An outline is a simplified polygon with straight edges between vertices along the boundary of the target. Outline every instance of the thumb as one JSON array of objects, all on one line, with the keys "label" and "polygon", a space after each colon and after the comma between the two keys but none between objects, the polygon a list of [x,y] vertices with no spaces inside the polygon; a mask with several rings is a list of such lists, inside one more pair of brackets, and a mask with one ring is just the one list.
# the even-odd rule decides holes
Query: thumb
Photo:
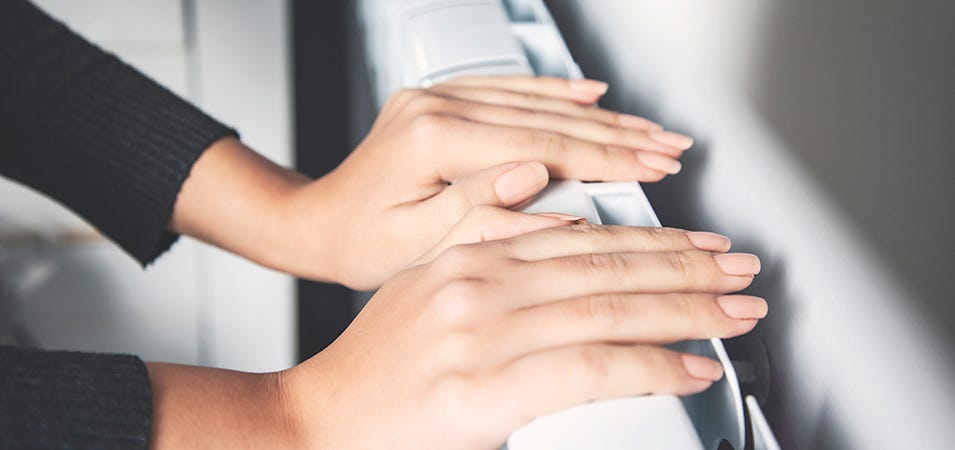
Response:
[{"label": "thumb", "polygon": [[542,229],[582,223],[586,223],[586,219],[570,215],[558,213],[547,213],[529,214],[491,206],[477,206],[468,212],[466,216],[451,229],[438,243],[411,265],[417,265],[430,262],[448,248],[458,245],[503,239]]},{"label": "thumb", "polygon": [[477,172],[450,185],[437,195],[426,201],[424,204],[436,209],[446,232],[457,223],[475,206],[486,205],[508,208],[517,205],[529,199],[546,187],[549,177],[546,168],[541,162],[511,162],[499,165]]}]

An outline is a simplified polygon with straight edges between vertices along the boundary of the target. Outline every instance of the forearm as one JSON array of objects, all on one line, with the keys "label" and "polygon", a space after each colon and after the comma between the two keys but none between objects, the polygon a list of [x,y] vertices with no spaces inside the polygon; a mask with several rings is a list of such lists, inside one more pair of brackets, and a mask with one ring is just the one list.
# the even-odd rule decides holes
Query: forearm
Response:
[{"label": "forearm", "polygon": [[252,374],[219,369],[161,363],[147,363],[153,394],[153,411],[150,444],[152,449],[175,448],[297,448],[303,446],[301,434],[288,409],[282,373]]},{"label": "forearm", "polygon": [[[194,165],[179,194],[169,224],[170,230],[197,238],[269,267],[313,279],[334,280],[333,270],[322,256],[329,229],[321,220],[328,214],[327,200],[311,180],[297,172],[277,165],[256,153],[237,139],[231,137],[218,140],[203,153]],[[307,188],[310,192],[308,205],[302,205],[298,199]],[[313,217],[321,218],[312,222],[307,221]]]}]

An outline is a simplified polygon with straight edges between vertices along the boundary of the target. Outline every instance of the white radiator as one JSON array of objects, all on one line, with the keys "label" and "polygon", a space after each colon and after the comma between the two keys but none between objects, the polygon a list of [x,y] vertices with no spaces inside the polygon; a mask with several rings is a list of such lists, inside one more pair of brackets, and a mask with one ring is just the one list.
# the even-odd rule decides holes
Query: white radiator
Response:
[{"label": "white radiator", "polygon": [[[534,74],[575,78],[582,77],[542,0],[360,0],[356,7],[362,32],[373,95],[379,108],[392,92],[405,87],[425,87],[462,75]],[[745,446],[744,403],[734,369],[720,339],[679,343],[678,349],[717,359],[722,363],[725,376],[706,391],[683,399],[670,395],[645,396],[592,403],[540,418],[511,435],[507,445],[510,450],[578,449],[582,448],[619,449],[715,449],[725,442],[740,450]],[[577,181],[555,181],[524,209],[529,212],[558,211],[585,217],[592,223],[639,226],[661,226],[639,183],[584,183]],[[746,400],[754,437],[750,448],[770,450],[779,448],[755,399]]]}]

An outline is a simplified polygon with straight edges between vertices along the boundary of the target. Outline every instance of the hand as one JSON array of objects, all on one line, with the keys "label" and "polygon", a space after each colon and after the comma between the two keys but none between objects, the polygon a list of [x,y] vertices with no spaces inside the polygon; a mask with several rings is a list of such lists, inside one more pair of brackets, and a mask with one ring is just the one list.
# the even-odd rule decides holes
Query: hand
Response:
[{"label": "hand", "polygon": [[[693,142],[687,137],[667,132],[650,121],[597,108],[592,105],[606,89],[606,84],[589,80],[572,81],[550,78],[514,77],[463,78],[429,89],[400,91],[386,103],[366,139],[335,171],[296,194],[291,210],[299,211],[298,229],[289,233],[311,261],[333,261],[337,263],[330,278],[355,288],[373,288],[409,264],[445,235],[474,205],[512,207],[526,201],[546,186],[549,177],[595,180],[628,180],[655,181],[681,169],[677,159]],[[303,237],[318,233],[326,235],[312,248]]]},{"label": "hand", "polygon": [[[764,300],[754,297],[721,295],[747,287],[760,266],[752,255],[724,254],[730,241],[709,233],[688,233],[680,230],[572,225],[541,230],[502,240],[455,246],[426,257],[385,284],[338,340],[312,359],[282,374],[292,431],[313,448],[346,448],[497,449],[512,431],[536,417],[591,400],[650,393],[690,394],[703,390],[722,375],[718,362],[665,349],[661,345],[681,340],[735,336],[750,331],[767,310]],[[480,208],[477,213],[500,219],[519,213]],[[470,227],[484,220],[464,220],[459,227]]]},{"label": "hand", "polygon": [[690,394],[704,389],[721,376],[720,364],[701,357],[676,353],[658,346],[678,340],[735,336],[749,331],[766,312],[766,302],[755,297],[722,294],[748,286],[760,265],[752,255],[724,255],[730,241],[718,235],[677,230],[574,225],[571,217],[524,214],[493,207],[478,207],[471,211],[449,234],[410,268],[385,285],[341,337],[319,355],[285,372],[257,374],[149,362],[148,366],[153,387],[152,448],[442,448],[498,448],[509,433],[538,416],[591,400],[647,393]]},{"label": "hand", "polygon": [[693,142],[687,137],[665,131],[649,120],[596,108],[592,105],[606,89],[606,84],[590,80],[520,77],[462,78],[430,89],[401,91],[386,104],[366,139],[336,170],[315,182],[293,171],[272,164],[234,138],[223,139],[210,146],[196,162],[177,199],[170,224],[172,230],[199,238],[272,268],[307,278],[339,282],[354,288],[374,288],[432,247],[475,205],[516,206],[530,198],[546,186],[549,176],[593,180],[657,180],[680,169],[677,159]]}]

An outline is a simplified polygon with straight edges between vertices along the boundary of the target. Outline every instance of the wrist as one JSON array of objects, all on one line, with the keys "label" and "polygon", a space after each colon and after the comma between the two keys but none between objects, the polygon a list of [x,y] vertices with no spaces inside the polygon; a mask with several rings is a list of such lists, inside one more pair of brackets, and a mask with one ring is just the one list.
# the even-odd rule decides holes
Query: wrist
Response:
[{"label": "wrist", "polygon": [[153,411],[150,447],[154,449],[169,448],[302,448],[305,443],[298,421],[291,414],[290,403],[281,373],[254,374],[218,369],[160,363],[147,363],[153,390]]},{"label": "wrist", "polygon": [[292,188],[285,195],[274,202],[273,207],[270,244],[266,250],[266,257],[273,258],[267,265],[304,278],[321,281],[342,283],[338,261],[342,257],[336,244],[342,240],[342,224],[348,222],[342,207],[337,204],[333,181],[327,176]]}]

